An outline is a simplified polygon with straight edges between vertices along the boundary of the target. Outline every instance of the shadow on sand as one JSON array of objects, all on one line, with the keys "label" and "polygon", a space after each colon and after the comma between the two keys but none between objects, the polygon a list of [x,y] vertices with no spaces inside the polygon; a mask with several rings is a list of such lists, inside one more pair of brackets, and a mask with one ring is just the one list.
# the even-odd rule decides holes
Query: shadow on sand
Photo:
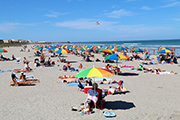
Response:
[{"label": "shadow on sand", "polygon": [[125,110],[130,109],[136,106],[131,102],[119,101],[106,101],[106,103],[104,107],[104,108],[114,110],[122,109]]},{"label": "shadow on sand", "polygon": [[66,62],[73,63],[77,63],[79,61],[68,61]]},{"label": "shadow on sand", "polygon": [[140,74],[134,73],[130,73],[124,72],[126,73],[120,73],[117,75],[128,76],[138,76]]}]

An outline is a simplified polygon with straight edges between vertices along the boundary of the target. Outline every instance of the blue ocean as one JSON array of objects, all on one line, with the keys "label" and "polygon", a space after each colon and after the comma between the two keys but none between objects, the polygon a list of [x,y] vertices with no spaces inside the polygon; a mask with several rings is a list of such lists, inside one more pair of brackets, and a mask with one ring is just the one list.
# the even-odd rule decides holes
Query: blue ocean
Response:
[{"label": "blue ocean", "polygon": [[157,54],[157,52],[160,47],[164,47],[175,48],[175,53],[176,53],[180,54],[180,39],[173,39],[175,40],[171,39],[173,40],[147,40],[131,41],[101,41],[95,42],[97,41],[89,42],[73,42],[70,44],[81,45],[94,45],[109,46],[125,46],[131,49],[131,48],[136,47],[143,48],[147,49],[150,48],[150,52],[152,55],[152,51],[155,50],[156,52]]}]

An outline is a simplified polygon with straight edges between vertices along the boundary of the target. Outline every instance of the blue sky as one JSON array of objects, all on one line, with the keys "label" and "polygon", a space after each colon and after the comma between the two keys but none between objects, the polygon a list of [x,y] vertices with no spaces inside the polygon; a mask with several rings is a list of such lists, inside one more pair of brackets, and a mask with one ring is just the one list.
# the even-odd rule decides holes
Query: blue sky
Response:
[{"label": "blue sky", "polygon": [[[43,41],[64,42],[69,41],[73,42],[78,41],[96,41],[137,40],[169,39],[180,39],[180,0],[0,0],[0,39],[30,39],[34,41]],[[95,23],[97,22],[101,23],[98,25]]]}]

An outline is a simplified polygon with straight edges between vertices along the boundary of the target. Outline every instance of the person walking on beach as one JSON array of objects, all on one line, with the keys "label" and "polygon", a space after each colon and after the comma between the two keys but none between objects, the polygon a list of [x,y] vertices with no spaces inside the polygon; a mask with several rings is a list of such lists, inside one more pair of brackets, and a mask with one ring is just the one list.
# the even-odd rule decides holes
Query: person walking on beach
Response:
[{"label": "person walking on beach", "polygon": [[41,54],[40,58],[40,62],[41,66],[44,66],[46,56],[43,54]]}]

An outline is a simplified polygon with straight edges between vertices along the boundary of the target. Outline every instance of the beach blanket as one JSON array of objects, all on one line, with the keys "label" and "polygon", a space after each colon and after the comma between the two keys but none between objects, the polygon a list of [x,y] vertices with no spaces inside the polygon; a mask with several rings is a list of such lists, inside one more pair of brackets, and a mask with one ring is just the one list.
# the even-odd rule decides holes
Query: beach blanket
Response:
[{"label": "beach blanket", "polygon": [[58,67],[60,65],[49,65],[51,66],[46,66],[49,67]]},{"label": "beach blanket", "polygon": [[118,60],[118,63],[127,62],[123,60],[122,60]]},{"label": "beach blanket", "polygon": [[11,70],[4,70],[0,71],[0,73],[9,72],[11,72]]},{"label": "beach blanket", "polygon": [[165,72],[155,72],[157,73],[152,73],[154,74],[163,75],[168,74],[173,75],[178,73]]},{"label": "beach blanket", "polygon": [[123,65],[123,66],[120,67],[122,68],[134,68],[134,66]]},{"label": "beach blanket", "polygon": [[16,73],[25,72],[33,72],[33,70],[28,71],[23,69],[15,69],[12,71]]},{"label": "beach blanket", "polygon": [[93,78],[92,81],[103,81],[101,80],[106,79],[108,82],[108,80],[112,80],[112,78],[104,77],[95,77],[97,78]]},{"label": "beach blanket", "polygon": [[[80,84],[78,83],[73,83],[75,82],[70,83],[66,84],[68,83],[64,83],[63,81],[61,82],[67,86],[78,86]],[[84,86],[85,86],[85,83],[80,83]]]},{"label": "beach blanket", "polygon": [[98,85],[110,85],[119,84],[117,82],[115,83],[103,84],[98,83]]}]

